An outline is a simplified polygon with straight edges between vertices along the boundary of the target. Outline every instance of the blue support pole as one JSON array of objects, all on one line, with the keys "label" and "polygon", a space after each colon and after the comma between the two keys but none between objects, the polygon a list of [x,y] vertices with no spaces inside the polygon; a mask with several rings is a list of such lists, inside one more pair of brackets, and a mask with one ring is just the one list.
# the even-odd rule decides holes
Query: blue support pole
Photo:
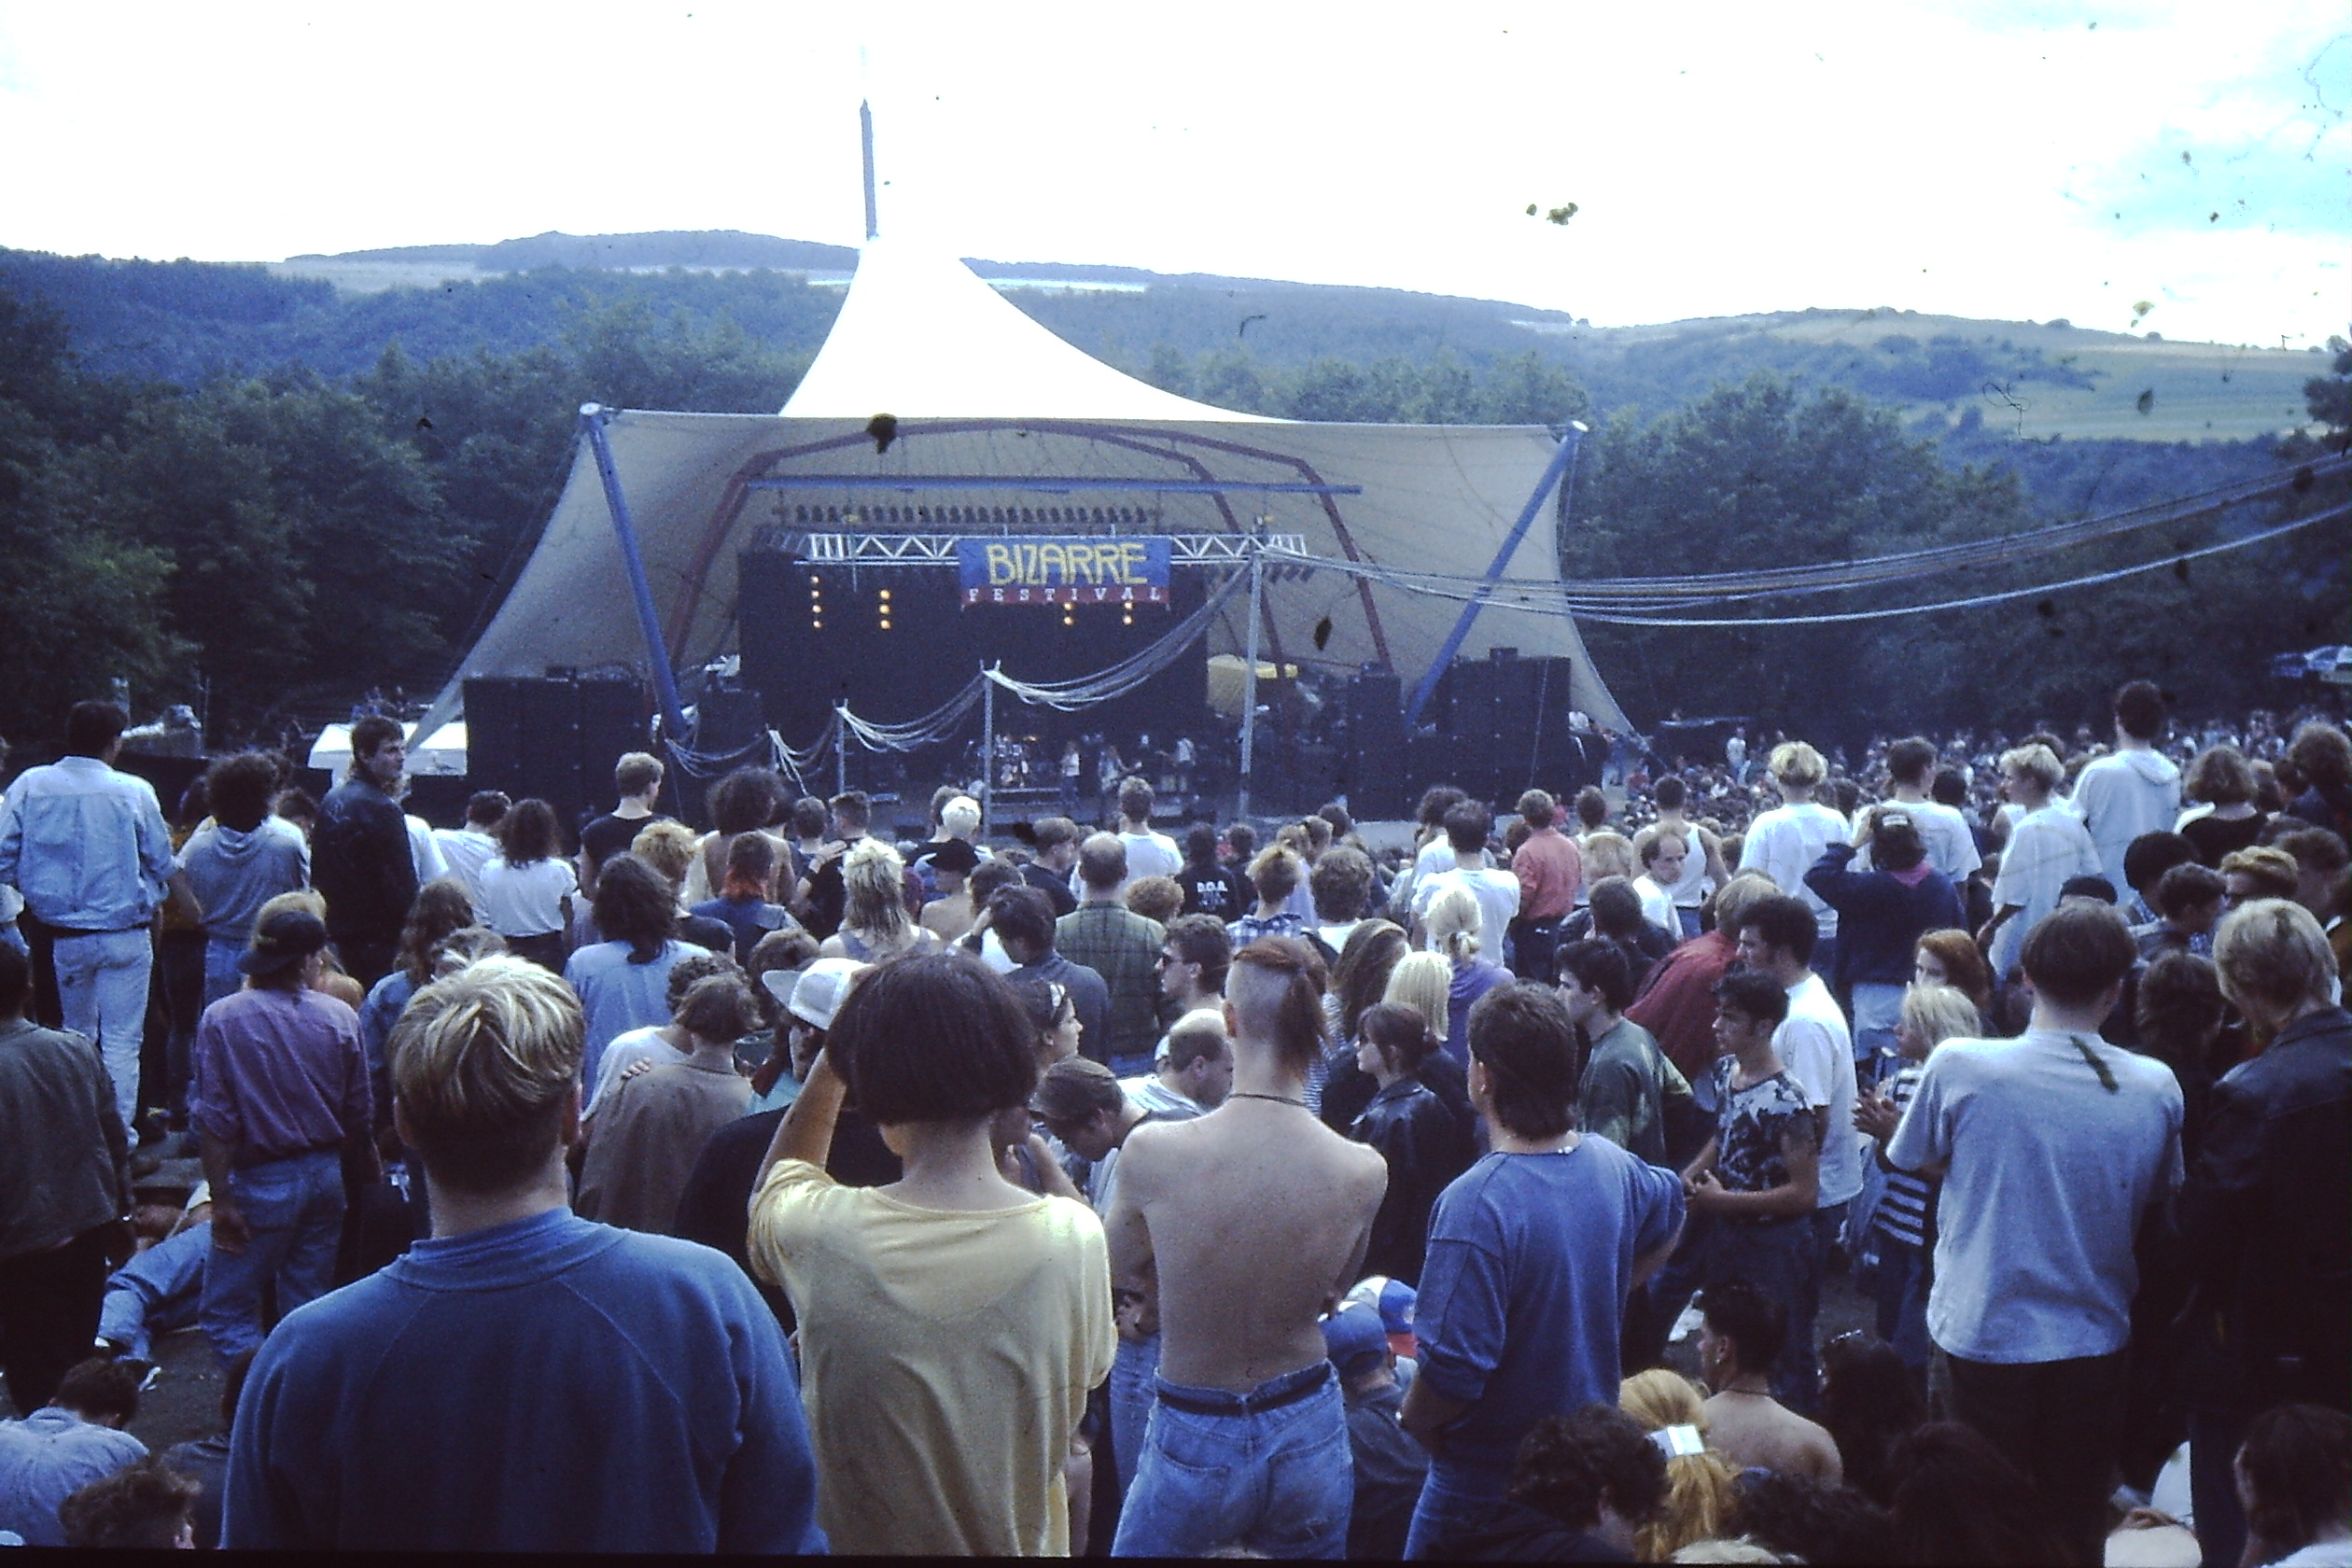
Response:
[{"label": "blue support pole", "polygon": [[651,664],[653,685],[669,738],[674,744],[686,745],[691,739],[636,533],[604,427],[610,412],[592,402],[580,409],[580,428],[590,444],[600,475]]},{"label": "blue support pole", "polygon": [[1528,533],[1547,497],[1571,469],[1588,427],[1572,421],[1538,483],[1453,628],[1412,693],[1404,718],[1407,731],[1410,734],[1434,693],[1435,688],[1466,639],[1481,608]]},{"label": "blue support pole", "polygon": [[878,221],[872,115],[869,103],[861,100],[860,108],[865,225],[865,238],[870,241],[878,237]]}]

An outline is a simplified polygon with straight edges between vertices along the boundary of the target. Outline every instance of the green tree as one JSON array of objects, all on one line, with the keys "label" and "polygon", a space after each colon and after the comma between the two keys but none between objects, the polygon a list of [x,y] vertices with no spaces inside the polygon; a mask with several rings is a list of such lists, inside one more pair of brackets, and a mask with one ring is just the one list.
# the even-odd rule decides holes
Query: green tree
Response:
[{"label": "green tree", "polygon": [[[1562,534],[1562,576],[1574,579],[1710,573],[1837,561],[2014,528],[2025,520],[2015,481],[1987,472],[1947,473],[1929,443],[1908,439],[1894,416],[1836,388],[1810,392],[1761,374],[1647,424],[1622,413],[1587,440],[1570,523]],[[1881,713],[1910,713],[1913,679],[1900,653],[1874,663],[1872,633],[1849,626],[1689,629],[1620,626],[1595,622],[1585,627],[1594,660],[1641,722],[1681,712],[1766,715],[1780,722],[1853,731]],[[1767,602],[1765,615],[1861,608],[1859,594]],[[1737,605],[1712,607],[1701,614],[1739,614]]]},{"label": "green tree", "polygon": [[106,693],[118,677],[147,689],[162,677],[180,650],[162,625],[160,606],[171,565],[167,554],[141,543],[76,471],[74,438],[119,419],[122,390],[81,375],[72,362],[63,319],[0,288],[0,626],[7,627],[8,679],[0,682],[0,732],[22,742],[54,735],[73,700]]},{"label": "green tree", "polygon": [[1565,369],[1532,352],[1498,359],[1489,368],[1477,404],[1478,422],[1500,425],[1542,425],[1557,427],[1591,413],[1590,398]]},{"label": "green tree", "polygon": [[2352,343],[2339,335],[2330,338],[2327,347],[2333,357],[2331,374],[2309,379],[2304,385],[2307,408],[2312,419],[2328,428],[2327,443],[2339,452],[2352,448]]}]

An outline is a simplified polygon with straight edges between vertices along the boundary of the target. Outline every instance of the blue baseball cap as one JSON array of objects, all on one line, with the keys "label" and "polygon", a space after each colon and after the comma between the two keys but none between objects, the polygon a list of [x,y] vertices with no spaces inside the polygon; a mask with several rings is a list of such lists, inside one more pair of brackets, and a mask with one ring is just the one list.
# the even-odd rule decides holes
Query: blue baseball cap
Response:
[{"label": "blue baseball cap", "polygon": [[1418,1294],[1412,1285],[1383,1276],[1368,1276],[1351,1288],[1342,1300],[1369,1307],[1377,1312],[1390,1338],[1392,1349],[1400,1356],[1415,1356],[1418,1352],[1413,1324]]},{"label": "blue baseball cap", "polygon": [[1343,1374],[1365,1369],[1375,1359],[1386,1356],[1390,1350],[1388,1335],[1378,1312],[1360,1303],[1345,1302],[1324,1319],[1322,1325],[1329,1361]]}]

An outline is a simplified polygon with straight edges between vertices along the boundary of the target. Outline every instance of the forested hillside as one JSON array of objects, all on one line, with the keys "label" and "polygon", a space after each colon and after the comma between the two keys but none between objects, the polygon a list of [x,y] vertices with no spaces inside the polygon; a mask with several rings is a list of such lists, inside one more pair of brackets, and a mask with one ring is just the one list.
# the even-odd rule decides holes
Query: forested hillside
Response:
[{"label": "forested hillside", "polygon": [[[707,411],[774,410],[788,397],[838,309],[841,289],[782,270],[766,236],[565,236],[327,260],[336,266],[463,272],[432,287],[353,290],[255,266],[110,261],[0,251],[0,609],[17,678],[0,686],[0,734],[38,741],[74,698],[125,679],[143,717],[169,700],[195,703],[225,742],[336,714],[368,686],[430,688],[445,678],[560,488],[579,403]],[[2243,437],[2304,422],[2342,439],[2351,359],[2162,343],[2065,328],[1826,312],[1606,332],[1523,306],[1381,291],[983,262],[995,276],[1090,280],[1119,288],[1009,288],[1007,297],[1081,347],[1169,388],[1233,408],[1323,420],[1593,424],[1561,545],[1572,576],[1688,572],[1835,559],[1997,533],[2214,487],[2316,449],[2314,438]],[[2242,703],[2274,651],[2347,639],[2347,531],[2341,524],[2087,595],[1851,627],[1718,630],[1587,626],[1596,660],[1638,721],[1707,707],[1848,726],[1894,709],[1952,723],[2088,712],[2121,662],[2159,674],[2186,702]],[[2079,441],[2033,433],[2057,411],[2146,436],[2199,429],[2203,396],[2240,440]],[[2164,541],[2179,551],[2274,519],[2248,509]],[[2050,565],[2050,577],[2120,561],[2110,551]],[[687,240],[694,271],[628,272],[677,257]],[[827,247],[804,246],[798,264],[821,272]]]}]

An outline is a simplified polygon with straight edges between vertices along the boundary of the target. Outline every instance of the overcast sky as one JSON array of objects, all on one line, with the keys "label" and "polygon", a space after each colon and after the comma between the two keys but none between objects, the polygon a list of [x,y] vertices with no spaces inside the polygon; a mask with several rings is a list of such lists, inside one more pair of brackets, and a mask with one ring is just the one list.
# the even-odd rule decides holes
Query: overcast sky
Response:
[{"label": "overcast sky", "polygon": [[[861,232],[855,104],[870,91],[878,118],[885,229],[936,237],[960,254],[1372,285],[1528,301],[1617,325],[1819,304],[2133,326],[2177,338],[2299,344],[2345,331],[2352,215],[2352,39],[2341,0],[2187,0],[2121,7],[2037,0],[1837,4],[1393,6],[965,6],[162,4],[0,0],[0,245],[76,253],[229,260],[567,231],[734,229],[852,244]],[[1577,203],[1564,227],[1524,214]]]}]

